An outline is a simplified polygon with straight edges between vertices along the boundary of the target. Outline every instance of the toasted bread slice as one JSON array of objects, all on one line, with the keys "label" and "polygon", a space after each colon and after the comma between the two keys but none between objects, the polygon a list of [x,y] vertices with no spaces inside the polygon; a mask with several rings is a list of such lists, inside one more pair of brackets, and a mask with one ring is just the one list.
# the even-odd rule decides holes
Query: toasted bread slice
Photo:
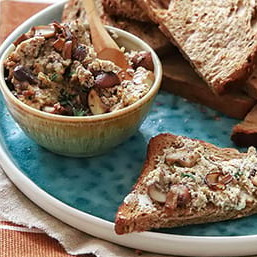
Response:
[{"label": "toasted bread slice", "polygon": [[257,68],[255,68],[252,73],[248,79],[245,83],[245,90],[248,95],[255,99],[257,99]]},{"label": "toasted bread slice", "polygon": [[[172,51],[173,45],[169,41],[158,28],[157,26],[150,23],[147,23],[125,18],[122,17],[112,16],[103,9],[102,0],[96,0],[95,2],[101,18],[104,24],[113,26],[127,31],[137,36],[142,39],[147,43],[160,55],[164,53]],[[82,0],[69,0],[66,4],[64,8],[62,18],[62,22],[69,22],[76,19],[80,19],[82,22],[86,22],[86,13],[82,5]]]},{"label": "toasted bread slice", "polygon": [[195,73],[193,69],[185,59],[179,53],[174,53],[172,56],[168,56],[162,59],[163,69],[163,75],[162,89],[166,90],[171,93],[182,97],[194,102],[199,103],[206,106],[225,114],[230,117],[239,119],[243,119],[246,115],[253,107],[256,103],[256,100],[246,94],[246,93],[239,89],[224,93],[224,94],[219,96],[214,94],[203,80]]},{"label": "toasted bread slice", "polygon": [[135,231],[145,231],[153,228],[182,226],[185,225],[219,221],[243,217],[257,212],[257,174],[256,170],[257,160],[257,154],[255,148],[250,147],[247,153],[241,153],[235,149],[229,148],[219,148],[211,144],[202,141],[174,135],[170,134],[160,134],[150,140],[147,153],[147,157],[140,176],[132,190],[126,197],[117,212],[115,223],[115,230],[117,234],[129,233]]},{"label": "toasted bread slice", "polygon": [[123,17],[144,22],[148,22],[152,23],[151,19],[148,16],[140,6],[133,0],[102,0],[103,6],[107,13],[113,16]]},{"label": "toasted bread slice", "polygon": [[211,0],[207,1],[203,0],[192,1],[184,0],[179,1],[173,0],[137,0],[137,3],[148,13],[149,17],[159,25],[159,27],[174,44],[179,47],[186,59],[188,59],[200,76],[204,79],[214,92],[219,94],[223,92],[226,85],[230,82],[241,78],[245,78],[252,72],[257,54],[257,17],[256,13],[257,5],[255,1],[242,0],[238,1],[231,0],[225,1],[221,1]]},{"label": "toasted bread slice", "polygon": [[233,127],[232,131],[231,140],[237,145],[243,147],[253,146],[257,147],[257,105],[255,105],[252,109],[247,115],[243,121]]}]

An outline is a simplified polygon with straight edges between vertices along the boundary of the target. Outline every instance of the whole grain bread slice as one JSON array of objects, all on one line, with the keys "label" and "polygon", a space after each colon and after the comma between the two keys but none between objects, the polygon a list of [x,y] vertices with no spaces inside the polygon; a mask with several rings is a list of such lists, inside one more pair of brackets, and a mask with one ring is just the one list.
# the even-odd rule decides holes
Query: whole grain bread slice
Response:
[{"label": "whole grain bread slice", "polygon": [[131,192],[126,197],[117,212],[115,222],[115,230],[117,234],[123,234],[136,231],[138,232],[163,227],[172,227],[210,222],[214,222],[242,217],[253,214],[257,212],[257,174],[255,168],[257,164],[257,156],[255,148],[251,147],[247,153],[241,153],[235,149],[229,148],[220,148],[206,142],[202,141],[174,135],[166,133],[158,135],[150,140],[148,147],[147,156],[141,174]]},{"label": "whole grain bread slice", "polygon": [[256,104],[246,116],[244,120],[234,126],[232,130],[231,139],[237,145],[241,147],[246,147],[253,146],[257,147],[257,106]]},{"label": "whole grain bread slice", "polygon": [[252,73],[249,77],[245,83],[245,92],[250,96],[255,99],[257,99],[257,68],[255,68]]},{"label": "whole grain bread slice", "polygon": [[[157,26],[151,23],[143,22],[122,17],[112,16],[104,10],[102,0],[96,0],[95,2],[101,18],[104,24],[113,26],[127,31],[137,36],[143,40],[147,43],[160,55],[167,52],[172,51],[173,47],[169,41],[158,28]],[[69,22],[73,20],[78,19],[82,21],[82,22],[86,22],[86,13],[82,5],[82,0],[69,0],[65,5],[62,16],[62,22]]]},{"label": "whole grain bread slice", "polygon": [[221,93],[229,82],[247,77],[251,72],[255,62],[257,50],[257,5],[256,1],[240,0],[229,0],[225,1],[221,0],[211,0],[207,1],[203,0],[192,1],[186,0],[137,0],[137,2],[148,14],[151,19],[159,25],[159,27],[173,43],[179,47],[185,58],[189,60],[194,68],[207,83],[215,93]]},{"label": "whole grain bread slice", "polygon": [[[163,74],[163,78],[161,88],[175,95],[185,98],[190,101],[195,102],[213,109],[218,111],[230,117],[239,119],[243,119],[256,103],[256,98],[251,97],[241,89],[247,85],[240,85],[225,93],[221,95],[215,95],[205,82],[197,75],[193,69],[189,64],[182,56],[182,55],[174,50],[172,55],[167,55],[162,58]],[[255,80],[248,81],[252,84],[252,89],[255,84],[257,88],[257,84]]]},{"label": "whole grain bread slice", "polygon": [[152,23],[151,19],[148,16],[140,6],[133,0],[102,0],[103,6],[107,13],[113,16],[123,17],[144,22],[148,22]]}]

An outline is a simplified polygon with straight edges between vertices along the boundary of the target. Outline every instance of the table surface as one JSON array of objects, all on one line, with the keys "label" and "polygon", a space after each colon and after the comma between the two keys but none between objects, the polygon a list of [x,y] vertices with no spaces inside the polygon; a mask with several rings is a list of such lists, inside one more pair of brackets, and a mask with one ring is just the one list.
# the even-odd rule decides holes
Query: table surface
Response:
[{"label": "table surface", "polygon": [[[67,254],[59,243],[55,240],[49,237],[43,232],[37,229],[30,229],[11,223],[0,217],[0,257],[35,257],[39,256],[56,257],[67,257],[72,255]],[[57,2],[53,0],[38,0],[30,1],[32,0],[14,1],[7,0],[5,1],[0,1],[0,40],[0,44],[4,41],[7,36],[19,25],[29,17],[46,7],[53,2]],[[92,257],[96,255],[86,254],[88,255],[79,255],[82,256]]]}]

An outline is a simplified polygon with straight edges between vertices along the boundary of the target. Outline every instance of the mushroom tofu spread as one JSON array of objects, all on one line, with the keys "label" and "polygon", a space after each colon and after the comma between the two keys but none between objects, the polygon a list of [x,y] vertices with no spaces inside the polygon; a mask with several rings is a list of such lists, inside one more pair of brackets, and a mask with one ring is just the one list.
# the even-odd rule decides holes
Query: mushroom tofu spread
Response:
[{"label": "mushroom tofu spread", "polygon": [[249,147],[247,154],[240,154],[235,152],[234,158],[228,157],[225,153],[221,154],[216,150],[211,150],[198,141],[178,136],[177,139],[170,148],[164,150],[164,155],[158,157],[156,168],[149,173],[145,182],[148,186],[148,196],[156,203],[165,204],[165,207],[171,210],[181,207],[186,207],[189,212],[204,210],[209,204],[225,210],[244,210],[249,203],[253,204],[256,200],[257,190],[257,175],[255,166],[257,162],[257,156],[255,148]]},{"label": "mushroom tofu spread", "polygon": [[87,116],[106,113],[118,110],[134,103],[146,95],[151,87],[154,80],[152,56],[150,52],[140,51],[136,51],[124,52],[130,68],[125,72],[130,75],[130,79],[125,79],[125,73],[111,61],[99,59],[90,40],[90,34],[85,24],[78,23],[78,20],[68,24],[53,23],[45,26],[39,26],[31,28],[29,32],[20,36],[14,43],[16,47],[4,63],[6,71],[6,81],[10,89],[19,100],[28,105],[39,110],[54,114],[73,116]]}]

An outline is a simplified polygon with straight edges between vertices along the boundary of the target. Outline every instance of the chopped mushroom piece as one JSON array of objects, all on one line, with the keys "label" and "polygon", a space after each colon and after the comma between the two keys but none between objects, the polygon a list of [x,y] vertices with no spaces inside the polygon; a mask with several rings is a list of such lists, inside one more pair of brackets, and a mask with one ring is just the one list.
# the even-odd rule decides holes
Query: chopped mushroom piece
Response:
[{"label": "chopped mushroom piece", "polygon": [[156,201],[160,203],[165,203],[167,198],[167,194],[164,192],[158,187],[157,187],[155,183],[153,184],[151,184],[148,188],[148,193],[152,200]]},{"label": "chopped mushroom piece", "polygon": [[257,170],[255,169],[253,169],[250,173],[250,179],[253,185],[256,186],[257,186]]},{"label": "chopped mushroom piece", "polygon": [[205,177],[205,181],[209,188],[215,191],[216,190],[223,190],[225,189],[227,184],[231,182],[233,179],[232,175],[230,174],[225,174],[222,172],[210,172],[212,173],[208,173]]},{"label": "chopped mushroom piece", "polygon": [[43,36],[45,38],[49,38],[54,36],[56,32],[55,29],[56,28],[52,25],[43,25],[41,26],[37,26],[33,27],[34,31],[35,34],[33,35],[38,36]]},{"label": "chopped mushroom piece", "polygon": [[177,208],[178,207],[184,207],[189,203],[191,199],[191,195],[187,186],[183,185],[172,185],[169,192],[167,194],[167,198],[165,203],[165,207],[170,210],[173,210]]},{"label": "chopped mushroom piece", "polygon": [[91,89],[88,95],[88,104],[91,111],[94,115],[101,114],[102,114],[108,111],[108,106],[105,105],[101,100],[101,99],[97,93],[96,91],[97,90]]},{"label": "chopped mushroom piece", "polygon": [[197,162],[200,157],[199,153],[190,149],[182,148],[177,150],[175,151],[177,152],[169,152],[166,156],[166,162],[171,165],[173,164],[177,164],[183,167],[193,167]]}]

